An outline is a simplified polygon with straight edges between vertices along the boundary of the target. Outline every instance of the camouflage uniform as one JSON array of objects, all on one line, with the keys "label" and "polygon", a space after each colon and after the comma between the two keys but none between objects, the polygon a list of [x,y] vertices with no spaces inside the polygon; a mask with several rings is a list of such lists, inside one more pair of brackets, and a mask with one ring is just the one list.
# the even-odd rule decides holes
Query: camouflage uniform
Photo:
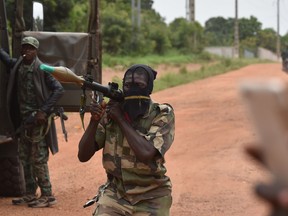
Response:
[{"label": "camouflage uniform", "polygon": [[34,125],[30,128],[24,129],[26,120],[31,116],[31,114],[39,109],[39,105],[35,103],[36,101],[35,85],[33,81],[33,68],[35,63],[34,61],[31,65],[27,66],[22,64],[19,68],[18,73],[18,99],[20,107],[20,113],[22,120],[22,129],[20,132],[19,153],[19,157],[22,163],[24,171],[26,188],[26,194],[35,194],[38,186],[39,185],[42,195],[51,195],[52,193],[48,165],[47,166],[48,161],[49,153],[48,147],[46,143],[44,134],[42,135],[44,129],[47,125]]},{"label": "camouflage uniform", "polygon": [[[145,164],[137,160],[133,151],[130,147],[119,126],[114,121],[107,119],[106,114],[101,120],[96,133],[95,140],[101,150],[103,147],[103,165],[107,173],[109,181],[109,186],[99,200],[94,215],[131,215],[135,212],[142,212],[142,215],[160,215],[162,216],[169,215],[169,210],[172,204],[171,190],[172,186],[169,177],[165,175],[166,172],[164,156],[167,151],[170,147],[174,139],[175,120],[173,108],[167,104],[159,104],[152,102],[146,115],[141,118],[134,123],[132,125],[138,133],[150,142],[159,152],[153,161],[148,164]],[[155,209],[151,209],[151,206],[155,206]]]},{"label": "camouflage uniform", "polygon": [[7,89],[7,108],[9,116],[11,116],[11,123],[15,131],[20,130],[19,157],[23,166],[26,186],[26,194],[35,194],[38,186],[41,188],[41,195],[46,196],[52,195],[51,186],[48,168],[49,147],[53,154],[58,153],[58,145],[56,129],[53,119],[51,121],[48,133],[44,136],[40,134],[45,126],[43,125],[34,125],[28,129],[24,129],[26,119],[34,112],[40,109],[49,116],[53,111],[54,106],[64,92],[62,85],[54,78],[49,74],[42,71],[39,67],[42,63],[37,56],[33,63],[29,66],[22,64],[23,57],[18,58],[20,59],[10,58],[9,56],[4,50],[0,50],[0,59],[8,66],[12,69],[9,75],[9,79]]}]

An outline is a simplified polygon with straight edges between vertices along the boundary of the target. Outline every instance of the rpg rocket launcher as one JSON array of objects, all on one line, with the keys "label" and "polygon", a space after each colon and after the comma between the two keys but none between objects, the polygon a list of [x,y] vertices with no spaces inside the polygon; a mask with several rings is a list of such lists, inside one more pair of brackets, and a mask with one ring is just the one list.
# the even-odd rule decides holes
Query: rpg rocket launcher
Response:
[{"label": "rpg rocket launcher", "polygon": [[90,89],[93,91],[102,92],[103,96],[121,102],[123,99],[123,95],[122,91],[118,88],[118,84],[113,82],[109,82],[107,86],[102,85],[94,81],[91,77],[87,76],[85,77],[79,76],[72,72],[69,68],[61,66],[55,67],[43,64],[39,67],[44,71],[49,73],[55,77],[59,82],[66,83],[73,83],[79,85],[83,88],[86,89]]},{"label": "rpg rocket launcher", "polygon": [[122,92],[119,88],[117,83],[111,82],[109,82],[107,86],[102,85],[94,81],[92,77],[88,75],[87,74],[84,78],[83,76],[79,76],[72,72],[69,68],[61,66],[54,67],[45,64],[41,64],[40,69],[48,73],[49,73],[60,82],[63,83],[73,83],[80,86],[83,90],[83,94],[81,96],[79,113],[82,121],[82,125],[85,130],[84,123],[84,117],[86,105],[86,97],[85,90],[88,89],[92,90],[96,98],[97,102],[101,103],[100,102],[103,100],[103,96],[114,100],[120,102],[124,100],[124,97]]}]

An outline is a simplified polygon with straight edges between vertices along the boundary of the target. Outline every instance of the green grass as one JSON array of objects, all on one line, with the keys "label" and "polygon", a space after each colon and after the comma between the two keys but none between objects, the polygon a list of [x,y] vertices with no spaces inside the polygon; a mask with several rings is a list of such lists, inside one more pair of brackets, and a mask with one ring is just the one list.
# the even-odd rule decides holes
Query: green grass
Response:
[{"label": "green grass", "polygon": [[136,63],[146,64],[152,67],[159,64],[178,65],[180,65],[190,63],[195,63],[211,61],[218,59],[218,57],[211,55],[207,53],[203,53],[198,55],[190,55],[176,54],[172,53],[174,54],[169,54],[161,56],[157,55],[141,56],[124,56],[118,57],[107,55],[104,54],[102,58],[102,66],[103,68],[108,67],[116,67],[120,65],[121,67],[126,68]]},{"label": "green grass", "polygon": [[[131,65],[137,63],[146,64],[152,67],[154,67],[160,64],[165,64],[172,65],[180,67],[179,73],[176,74],[171,72],[161,77],[156,79],[154,85],[154,92],[180,85],[203,79],[213,76],[225,73],[251,64],[262,63],[266,63],[271,61],[265,61],[257,59],[236,59],[220,58],[216,56],[211,55],[207,53],[203,53],[199,55],[181,55],[173,54],[162,56],[158,56],[154,55],[150,56],[134,57],[129,56],[123,57],[119,57],[103,56],[103,67],[120,67],[127,68]],[[189,71],[185,66],[190,63],[201,64],[201,69],[194,71]],[[119,88],[122,88],[122,81],[119,77],[111,80],[119,84]]]},{"label": "green grass", "polygon": [[228,72],[232,70],[235,70],[251,64],[262,63],[267,63],[267,61],[263,61],[255,59],[250,60],[244,59],[220,59],[222,60],[215,62],[217,63],[210,64],[204,63],[200,64],[202,65],[201,69],[194,71],[189,71],[183,66],[180,70],[178,74],[173,73],[169,73],[158,79],[155,82],[154,92],[162,90],[168,88],[184,84],[203,79],[210,77]]}]

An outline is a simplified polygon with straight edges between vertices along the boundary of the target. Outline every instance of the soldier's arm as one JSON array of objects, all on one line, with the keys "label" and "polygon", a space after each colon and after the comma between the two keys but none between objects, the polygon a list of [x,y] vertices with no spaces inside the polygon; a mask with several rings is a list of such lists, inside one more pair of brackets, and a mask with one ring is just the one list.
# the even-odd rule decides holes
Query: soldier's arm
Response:
[{"label": "soldier's arm", "polygon": [[[118,123],[126,138],[130,146],[133,150],[138,160],[146,164],[150,162],[154,159],[157,154],[163,155],[170,146],[171,145],[169,140],[173,141],[174,135],[174,116],[172,108],[169,113],[166,110],[160,111],[159,115],[156,116],[154,122],[151,126],[152,130],[149,134],[143,135],[138,133],[123,116],[124,115],[117,114],[115,119]],[[155,148],[154,138],[158,138],[163,142],[158,144],[160,149]],[[173,139],[166,138],[172,133],[170,133],[172,128],[173,132]],[[163,143],[168,141],[170,143]],[[163,146],[167,146],[163,148]],[[173,125],[173,127],[170,126]]]},{"label": "soldier's arm", "polygon": [[98,149],[97,143],[95,141],[95,136],[96,132],[99,122],[92,119],[91,119],[88,126],[85,131],[79,143],[78,148],[78,158],[80,162],[85,162],[89,160],[91,160],[90,159]]},{"label": "soldier's arm", "polygon": [[12,67],[16,64],[17,60],[16,58],[10,58],[9,54],[2,48],[0,48],[0,59],[4,64],[10,68],[14,68]]},{"label": "soldier's arm", "polygon": [[60,82],[56,80],[53,76],[47,73],[43,73],[45,74],[45,81],[47,85],[51,92],[51,93],[45,102],[40,109],[44,112],[48,114],[50,113],[53,108],[56,104],[59,99],[61,98],[64,93],[64,89]]},{"label": "soldier's arm", "polygon": [[148,141],[135,130],[125,119],[123,119],[118,122],[120,126],[120,127],[124,134],[130,146],[133,150],[138,160],[142,162],[147,164],[147,163],[151,162],[157,153],[157,149]]},{"label": "soldier's arm", "polygon": [[157,153],[157,151],[151,143],[150,143],[133,128],[130,123],[126,120],[123,112],[121,108],[120,107],[120,103],[113,100],[110,100],[108,104],[107,105],[107,115],[112,119],[118,123],[120,127],[130,146],[134,152],[138,160],[144,163],[149,163],[154,157]]},{"label": "soldier's arm", "polygon": [[104,116],[106,104],[104,101],[101,104],[97,103],[93,98],[90,106],[91,118],[88,126],[80,140],[78,147],[78,158],[80,162],[85,162],[89,160],[93,156],[95,152],[99,150],[100,148],[98,144],[95,139],[95,137],[98,127],[100,121],[103,116]]}]

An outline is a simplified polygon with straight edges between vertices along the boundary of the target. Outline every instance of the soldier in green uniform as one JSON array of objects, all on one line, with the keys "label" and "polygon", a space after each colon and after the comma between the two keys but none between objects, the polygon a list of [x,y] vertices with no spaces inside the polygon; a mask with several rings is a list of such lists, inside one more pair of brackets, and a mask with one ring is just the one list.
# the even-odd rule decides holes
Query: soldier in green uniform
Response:
[{"label": "soldier in green uniform", "polygon": [[[51,116],[56,103],[65,92],[61,84],[49,74],[42,71],[39,67],[42,63],[37,56],[39,41],[33,37],[23,37],[21,44],[21,55],[19,59],[12,58],[2,49],[0,49],[0,60],[11,68],[7,89],[7,109],[15,130],[19,132],[20,136],[19,147],[19,157],[23,166],[26,189],[26,194],[20,198],[13,199],[12,203],[16,205],[27,205],[31,207],[47,207],[56,204],[56,200],[52,193],[52,189],[50,181],[48,166],[49,146],[52,154],[58,153],[58,144],[55,124]],[[39,186],[41,193],[40,197],[36,197],[36,191]]]},{"label": "soldier in green uniform", "polygon": [[93,156],[96,151],[103,149],[103,166],[107,174],[107,183],[101,186],[99,190],[97,205],[94,215],[132,215],[136,214],[156,216],[157,215],[162,216],[169,215],[170,208],[172,204],[171,187],[172,189],[170,178],[166,176],[166,172],[164,156],[171,146],[174,139],[175,121],[173,108],[168,104],[162,104],[152,101],[150,96],[152,92],[154,80],[157,73],[148,65],[137,64],[130,67],[126,72],[123,79],[123,86],[124,102],[118,102],[110,100],[107,105],[104,103],[99,104],[94,101],[91,104],[91,120],[86,130],[79,143],[78,159],[82,162],[86,162]]}]

